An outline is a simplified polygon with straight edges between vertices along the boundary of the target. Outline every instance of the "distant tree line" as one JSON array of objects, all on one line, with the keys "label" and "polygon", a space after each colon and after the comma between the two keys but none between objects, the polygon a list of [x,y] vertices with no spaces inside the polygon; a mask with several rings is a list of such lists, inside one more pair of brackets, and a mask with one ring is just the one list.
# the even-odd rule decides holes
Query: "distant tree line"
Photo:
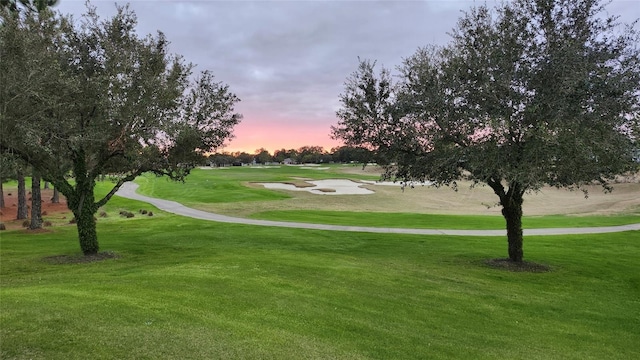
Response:
[{"label": "distant tree line", "polygon": [[249,164],[270,164],[275,163],[304,164],[315,163],[319,164],[336,163],[351,163],[366,164],[372,162],[380,163],[385,161],[373,152],[363,147],[342,146],[333,148],[328,151],[324,148],[320,146],[304,146],[297,149],[281,149],[277,150],[272,154],[266,149],[262,148],[258,149],[252,154],[245,152],[219,152],[212,154],[208,157],[208,164],[203,165],[220,166],[227,166]]}]

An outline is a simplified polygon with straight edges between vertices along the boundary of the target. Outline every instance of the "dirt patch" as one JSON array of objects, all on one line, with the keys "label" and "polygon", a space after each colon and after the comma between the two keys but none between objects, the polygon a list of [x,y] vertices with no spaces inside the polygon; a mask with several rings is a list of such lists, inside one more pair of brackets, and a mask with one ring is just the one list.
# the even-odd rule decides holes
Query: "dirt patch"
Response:
[{"label": "dirt patch", "polygon": [[[56,225],[66,224],[73,216],[67,206],[66,198],[60,194],[59,198],[60,202],[55,204],[50,201],[53,195],[53,190],[49,189],[43,189],[41,195],[43,200],[42,205],[43,220],[48,221]],[[0,222],[4,224],[7,230],[14,230],[23,228],[24,219],[20,220],[16,220],[17,214],[17,190],[12,188],[4,189],[5,208],[0,209]],[[28,200],[27,203],[30,209],[32,201]],[[30,216],[30,211],[28,215]]]},{"label": "dirt patch", "polygon": [[319,189],[314,189],[317,191],[327,193],[333,193],[337,191],[335,189],[327,188],[317,188]]},{"label": "dirt patch", "polygon": [[285,184],[286,184],[294,186],[298,188],[305,188],[314,187],[315,185],[303,180],[299,180],[299,181],[292,182],[294,181],[287,181],[282,183]]},{"label": "dirt patch", "polygon": [[75,264],[96,262],[105,260],[110,259],[118,259],[119,257],[116,253],[108,251],[104,252],[100,252],[94,255],[62,255],[50,256],[43,258],[43,261],[50,264]]},{"label": "dirt patch", "polygon": [[513,272],[530,272],[537,273],[548,272],[552,269],[547,265],[524,261],[520,262],[516,262],[511,260],[507,258],[500,258],[498,259],[494,259],[486,260],[484,263],[490,267],[498,269],[505,270]]}]

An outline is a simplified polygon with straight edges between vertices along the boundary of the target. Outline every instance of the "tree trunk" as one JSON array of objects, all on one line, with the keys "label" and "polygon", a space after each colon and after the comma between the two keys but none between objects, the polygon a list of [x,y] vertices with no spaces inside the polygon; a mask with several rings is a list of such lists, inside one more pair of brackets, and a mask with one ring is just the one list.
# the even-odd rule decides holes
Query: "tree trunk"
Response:
[{"label": "tree trunk", "polygon": [[494,191],[499,198],[502,206],[502,214],[506,221],[509,260],[516,262],[523,262],[523,242],[522,219],[523,212],[522,210],[523,198],[525,191],[525,187],[515,181],[511,182],[507,192],[499,176],[495,176],[487,179],[487,183]]},{"label": "tree trunk", "polygon": [[81,249],[84,255],[94,255],[98,253],[99,247],[97,238],[96,223],[94,216],[97,210],[94,194],[94,185],[91,180],[76,178],[77,183],[74,195],[67,198],[68,206],[75,216],[79,239]]},{"label": "tree trunk", "polygon": [[18,220],[23,219],[27,219],[28,215],[27,201],[25,185],[25,179],[22,170],[19,170],[17,174],[18,188],[18,201],[17,218]]},{"label": "tree trunk", "polygon": [[74,211],[80,244],[81,249],[84,255],[93,255],[97,254],[99,250],[99,246],[97,238],[96,222],[94,217],[94,213],[85,208],[79,211]]},{"label": "tree trunk", "polygon": [[513,195],[501,201],[503,206],[502,213],[506,221],[508,245],[508,254],[511,261],[518,262],[522,262],[523,258],[523,242],[522,219],[523,212],[522,207],[523,200],[522,195],[518,192],[511,194],[510,190],[508,193]]},{"label": "tree trunk", "polygon": [[30,230],[42,228],[42,222],[43,224],[42,215],[41,191],[40,186],[41,180],[39,174],[34,170],[32,174],[32,187],[31,194],[32,192],[31,213],[31,222],[29,228]]},{"label": "tree trunk", "polygon": [[44,183],[44,189],[48,189],[50,188],[49,183],[50,182],[46,181]]},{"label": "tree trunk", "polygon": [[53,191],[53,195],[51,199],[51,202],[54,203],[59,203],[59,191],[54,187]]},{"label": "tree trunk", "polygon": [[3,191],[2,179],[0,179],[0,208],[5,208],[4,192]]}]

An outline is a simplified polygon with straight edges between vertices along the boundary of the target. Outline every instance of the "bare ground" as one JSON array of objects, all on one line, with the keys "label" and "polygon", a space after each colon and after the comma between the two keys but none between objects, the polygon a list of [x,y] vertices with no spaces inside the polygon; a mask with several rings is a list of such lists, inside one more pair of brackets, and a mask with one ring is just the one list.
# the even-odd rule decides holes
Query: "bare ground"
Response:
[{"label": "bare ground", "polygon": [[[553,215],[557,214],[576,215],[602,215],[640,213],[640,173],[616,179],[613,192],[605,194],[601,186],[590,186],[586,188],[588,197],[581,191],[575,191],[546,187],[537,192],[533,192],[525,195],[523,209],[526,215]],[[447,188],[422,187],[418,185],[414,189],[408,188],[398,197],[402,199],[402,203],[412,208],[425,208],[421,212],[451,214],[484,214],[493,213],[500,215],[501,208],[497,206],[498,198],[488,186],[480,185],[472,189],[470,182],[459,182],[457,191]],[[381,189],[377,186],[377,191],[389,195],[399,192],[394,189]],[[380,170],[375,167],[368,167],[362,172],[370,174]],[[362,171],[357,168],[346,170],[351,173]]]},{"label": "bare ground", "polygon": [[[363,186],[376,192],[371,195],[350,195],[329,197],[303,192],[288,192],[293,198],[285,200],[264,202],[216,204],[203,204],[197,207],[203,210],[236,216],[247,216],[254,212],[274,210],[301,210],[306,209],[339,211],[388,212],[429,213],[438,214],[501,215],[497,197],[489,187],[481,185],[471,188],[469,183],[460,182],[457,191],[451,189],[417,185],[412,188],[408,187],[403,191],[400,187],[368,185]],[[582,191],[575,191],[546,187],[535,193],[526,194],[523,206],[524,214],[529,216],[548,215],[567,215],[584,216],[591,215],[640,214],[640,176],[636,175],[620,180],[627,181],[614,184],[614,191],[606,194],[600,186],[588,186],[588,199]],[[362,174],[379,174],[380,170],[374,167],[363,168],[356,166],[343,168],[345,173]],[[252,187],[263,187],[256,184],[245,184]]]},{"label": "bare ground", "polygon": [[[68,223],[73,216],[67,206],[66,199],[60,194],[59,203],[55,204],[50,201],[53,195],[53,190],[49,189],[43,189],[41,194],[43,200],[42,204],[43,220],[48,221],[56,225]],[[17,193],[15,189],[4,189],[5,207],[0,210],[0,223],[4,224],[8,230],[18,229],[23,228],[23,222],[26,220],[17,220]],[[30,209],[31,205],[31,199],[27,202]],[[30,198],[30,192],[26,196]],[[30,217],[30,211],[29,209],[29,219]]]}]

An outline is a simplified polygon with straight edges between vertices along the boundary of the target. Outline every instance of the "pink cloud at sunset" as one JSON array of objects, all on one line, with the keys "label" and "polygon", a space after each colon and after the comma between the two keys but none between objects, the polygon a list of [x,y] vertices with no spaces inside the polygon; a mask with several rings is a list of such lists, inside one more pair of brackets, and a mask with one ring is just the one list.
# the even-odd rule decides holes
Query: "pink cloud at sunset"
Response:
[{"label": "pink cloud at sunset", "polygon": [[220,152],[224,151],[229,152],[243,151],[252,154],[256,149],[265,148],[271,153],[282,148],[287,149],[297,149],[303,146],[323,146],[327,151],[334,147],[343,145],[340,141],[334,140],[330,138],[330,121],[311,123],[300,122],[296,123],[291,122],[287,123],[256,119],[245,119],[239,125],[234,128],[234,132],[235,138],[228,142],[225,147],[218,150]]}]

